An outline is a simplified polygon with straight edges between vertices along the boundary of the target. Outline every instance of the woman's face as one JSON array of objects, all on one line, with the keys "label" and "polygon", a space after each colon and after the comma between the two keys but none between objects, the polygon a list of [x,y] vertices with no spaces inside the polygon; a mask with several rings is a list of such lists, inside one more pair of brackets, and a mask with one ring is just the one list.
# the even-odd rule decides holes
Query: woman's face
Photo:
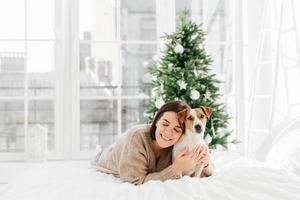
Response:
[{"label": "woman's face", "polygon": [[182,134],[182,130],[178,121],[178,117],[177,113],[171,111],[169,112],[164,112],[161,118],[157,121],[156,126],[156,132],[155,134],[156,140],[158,144],[161,148],[166,148],[171,146],[175,144],[178,140]]}]

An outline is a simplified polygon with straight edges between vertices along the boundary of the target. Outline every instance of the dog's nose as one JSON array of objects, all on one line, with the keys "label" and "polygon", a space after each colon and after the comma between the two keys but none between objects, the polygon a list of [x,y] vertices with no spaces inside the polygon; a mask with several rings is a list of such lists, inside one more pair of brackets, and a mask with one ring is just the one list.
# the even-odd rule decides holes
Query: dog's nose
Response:
[{"label": "dog's nose", "polygon": [[197,133],[201,133],[202,129],[200,125],[198,123],[196,126],[195,124],[195,129]]}]

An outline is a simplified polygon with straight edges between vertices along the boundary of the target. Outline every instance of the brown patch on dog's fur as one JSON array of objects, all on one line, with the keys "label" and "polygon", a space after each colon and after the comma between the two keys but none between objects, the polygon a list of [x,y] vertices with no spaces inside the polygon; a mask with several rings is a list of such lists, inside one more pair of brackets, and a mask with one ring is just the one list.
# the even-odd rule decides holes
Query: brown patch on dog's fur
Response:
[{"label": "brown patch on dog's fur", "polygon": [[200,121],[204,124],[206,124],[207,120],[207,116],[203,111],[201,108],[196,108],[198,109],[195,109],[198,119],[200,119]]},{"label": "brown patch on dog's fur", "polygon": [[187,115],[188,109],[185,109],[181,111],[178,113],[178,119],[180,123],[183,123],[185,120]]},{"label": "brown patch on dog's fur", "polygon": [[[185,127],[190,130],[193,130],[194,126],[194,116],[190,114],[192,109],[184,109],[184,110],[178,113],[178,119],[181,126],[183,127],[183,124],[185,124]],[[194,109],[196,113],[198,119],[199,118],[203,124],[206,124],[207,120],[211,115],[212,113],[212,109],[209,107],[200,106],[202,107]]]},{"label": "brown patch on dog's fur", "polygon": [[208,119],[211,115],[212,113],[212,109],[210,107],[206,107],[202,106],[200,108],[192,109],[186,109],[180,116],[180,120],[182,120],[184,124],[185,121],[185,124],[186,128],[193,131],[194,129],[194,117],[191,113],[192,110],[195,110],[196,116],[199,120],[200,119],[203,124],[207,124],[206,123]]},{"label": "brown patch on dog's fur", "polygon": [[185,109],[184,110],[179,112],[178,115],[178,122],[179,120],[180,125],[183,129],[183,133],[185,130],[185,128],[186,124],[185,124],[187,113],[188,113],[190,109],[187,108]]},{"label": "brown patch on dog's fur", "polygon": [[212,108],[208,107],[201,106],[200,109],[202,109],[208,119],[211,115],[212,113]]}]

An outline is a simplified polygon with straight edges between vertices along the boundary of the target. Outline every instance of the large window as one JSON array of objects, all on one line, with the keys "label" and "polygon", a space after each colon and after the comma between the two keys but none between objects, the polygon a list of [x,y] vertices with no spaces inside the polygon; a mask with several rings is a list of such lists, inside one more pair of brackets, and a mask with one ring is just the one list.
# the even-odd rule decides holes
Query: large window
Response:
[{"label": "large window", "polygon": [[[154,1],[144,0],[49,0],[45,1],[31,0],[7,0],[0,3],[0,111],[0,159],[26,159],[26,138],[32,126],[40,124],[48,129],[48,146],[49,158],[88,158],[97,147],[104,147],[114,140],[115,136],[125,131],[134,124],[144,123],[144,112],[150,90],[151,77],[148,71],[149,67],[157,53],[157,45],[160,41],[160,36],[165,32],[175,31],[175,19],[184,8],[190,9],[192,19],[202,24],[207,33],[206,48],[214,59],[213,69],[220,79],[233,82],[230,58],[231,52],[231,25],[230,5],[224,0],[205,1],[161,0]],[[221,90],[227,94],[233,91],[232,85],[228,85]],[[233,104],[230,98],[224,98],[223,100]]]},{"label": "large window", "polygon": [[145,99],[148,85],[145,81],[144,76],[147,72],[148,63],[156,53],[156,6],[155,1],[140,0],[138,1],[127,0],[117,1],[89,1],[81,0],[79,6],[79,27],[80,63],[79,67],[80,79],[80,136],[75,138],[80,145],[80,152],[94,150],[99,146],[104,147],[110,143],[118,133],[125,131],[129,126],[143,122],[143,116],[144,108],[142,103]]},{"label": "large window", "polygon": [[263,160],[267,149],[265,147],[278,131],[280,128],[284,127],[291,121],[300,116],[300,93],[297,92],[300,84],[300,62],[299,23],[300,15],[298,11],[300,5],[300,1],[290,0],[286,1],[282,0],[274,1],[262,1],[261,5],[256,3],[259,1],[248,2],[249,13],[248,14],[248,49],[249,59],[245,68],[248,87],[244,87],[248,102],[247,114],[248,118],[246,137],[247,149],[248,156],[254,157]]},{"label": "large window", "polygon": [[47,128],[48,132],[48,152],[53,155],[57,148],[55,140],[57,136],[55,119],[54,115],[55,109],[55,90],[56,70],[59,66],[60,57],[59,57],[61,50],[59,44],[60,39],[59,28],[55,16],[59,16],[54,0],[39,1],[35,0],[20,1],[18,0],[0,1],[0,25],[1,29],[0,34],[0,156],[6,158],[25,158],[23,155],[26,150],[26,141],[29,130],[36,124],[40,124]]}]

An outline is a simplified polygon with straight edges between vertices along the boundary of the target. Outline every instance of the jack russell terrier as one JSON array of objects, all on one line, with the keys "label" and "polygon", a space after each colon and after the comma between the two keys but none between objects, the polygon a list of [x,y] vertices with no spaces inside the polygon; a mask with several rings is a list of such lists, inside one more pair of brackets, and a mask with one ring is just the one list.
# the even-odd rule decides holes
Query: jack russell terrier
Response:
[{"label": "jack russell terrier", "polygon": [[[186,109],[178,113],[178,117],[180,121],[185,123],[185,132],[174,146],[172,159],[174,160],[181,150],[186,147],[190,150],[194,148],[197,144],[201,144],[205,145],[204,136],[206,125],[208,119],[211,115],[212,111],[212,109],[208,107],[201,106],[200,108],[190,109]],[[201,174],[204,167],[203,165],[196,165],[195,168],[189,171],[184,171],[183,174],[186,175],[191,175],[195,172],[195,177],[200,177]]]}]

